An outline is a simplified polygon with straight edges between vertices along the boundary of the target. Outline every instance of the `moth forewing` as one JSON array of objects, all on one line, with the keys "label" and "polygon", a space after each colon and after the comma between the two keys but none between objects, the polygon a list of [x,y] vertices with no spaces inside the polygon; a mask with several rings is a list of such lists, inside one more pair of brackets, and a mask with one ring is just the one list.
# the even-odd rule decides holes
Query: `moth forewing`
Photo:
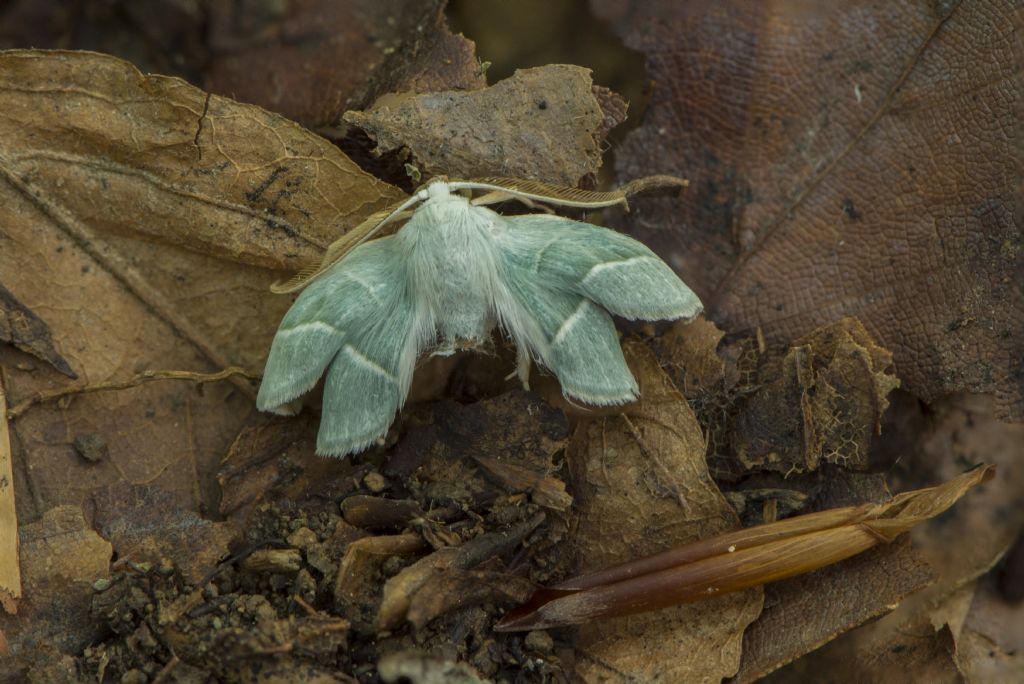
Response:
[{"label": "moth forewing", "polygon": [[[560,188],[531,181],[492,179],[430,183],[399,204],[375,214],[330,246],[322,263],[276,290],[291,291],[305,288],[283,320],[271,348],[258,401],[260,410],[272,410],[308,391],[327,373],[317,453],[340,456],[367,448],[382,437],[405,400],[416,359],[422,353],[446,353],[463,345],[484,345],[497,325],[518,346],[518,375],[525,382],[530,359],[555,374],[567,396],[596,405],[621,404],[636,399],[638,387],[625,362],[610,314],[641,320],[691,319],[702,310],[699,299],[664,262],[640,242],[611,230],[546,213],[504,217],[459,195],[459,191],[486,191],[495,202],[508,198],[582,208],[600,208],[625,203],[629,194],[652,187],[683,186],[685,180],[658,178],[609,193]],[[367,241],[386,224],[403,219],[418,204],[407,223],[394,234]]]}]

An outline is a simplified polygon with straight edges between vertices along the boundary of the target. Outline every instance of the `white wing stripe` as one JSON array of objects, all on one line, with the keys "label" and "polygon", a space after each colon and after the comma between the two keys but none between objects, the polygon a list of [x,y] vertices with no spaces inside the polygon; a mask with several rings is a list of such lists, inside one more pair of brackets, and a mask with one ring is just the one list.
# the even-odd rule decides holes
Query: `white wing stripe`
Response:
[{"label": "white wing stripe", "polygon": [[366,294],[373,299],[376,304],[381,304],[381,300],[377,293],[377,288],[356,275],[355,273],[348,271],[342,271],[341,276],[350,281],[355,283],[365,290]]},{"label": "white wing stripe", "polygon": [[585,286],[588,280],[592,277],[607,269],[626,266],[645,261],[659,261],[658,258],[646,255],[628,258],[623,260],[603,262],[593,266],[582,279],[580,283]]},{"label": "white wing stripe", "polygon": [[350,345],[346,345],[344,349],[344,353],[351,357],[355,363],[385,378],[394,384],[398,384],[395,376],[377,363],[366,357]]},{"label": "white wing stripe", "polygon": [[313,322],[303,323],[291,328],[278,330],[278,335],[284,337],[292,335],[296,333],[303,333],[315,331],[325,331],[331,334],[340,336],[344,333],[330,324],[320,321],[311,321]]},{"label": "white wing stripe", "polygon": [[557,346],[571,330],[582,318],[586,311],[589,304],[589,300],[583,298],[575,310],[562,324],[556,334],[552,342],[552,347]]}]

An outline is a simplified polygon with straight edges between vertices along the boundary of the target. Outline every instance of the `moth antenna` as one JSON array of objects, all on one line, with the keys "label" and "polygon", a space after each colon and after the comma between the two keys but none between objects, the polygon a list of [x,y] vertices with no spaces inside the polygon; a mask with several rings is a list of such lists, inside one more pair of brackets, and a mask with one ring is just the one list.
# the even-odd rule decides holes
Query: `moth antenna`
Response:
[{"label": "moth antenna", "polygon": [[523,203],[530,207],[529,201],[518,197],[505,191],[491,191],[486,194],[471,200],[471,204],[475,206],[485,206],[502,202],[514,199],[521,200],[525,200]]},{"label": "moth antenna", "polygon": [[473,203],[489,204],[513,197],[522,200],[534,200],[557,205],[588,209],[602,208],[622,204],[628,211],[628,198],[639,193],[662,188],[685,188],[688,184],[687,180],[665,175],[657,175],[634,180],[617,190],[608,192],[589,191],[553,185],[537,181],[496,177],[490,177],[466,181],[451,181],[449,184],[452,189],[474,189],[492,191]]},{"label": "moth antenna", "polygon": [[354,249],[377,234],[386,224],[407,217],[406,211],[415,204],[426,199],[428,186],[437,182],[446,182],[452,190],[489,190],[488,194],[471,201],[475,205],[486,205],[514,198],[533,208],[532,201],[577,208],[592,209],[621,205],[628,211],[628,197],[654,189],[675,187],[681,189],[688,186],[688,180],[666,175],[656,175],[633,180],[617,190],[609,192],[590,191],[547,184],[537,181],[497,177],[490,177],[469,181],[450,181],[444,176],[435,177],[423,184],[408,198],[373,214],[353,229],[328,246],[320,264],[303,269],[287,281],[273,284],[270,289],[278,294],[295,292],[302,289],[338,262]]},{"label": "moth antenna", "polygon": [[554,210],[546,205],[540,204],[529,198],[517,195],[504,191],[492,191],[480,197],[471,200],[470,203],[474,206],[485,206],[512,200],[517,201],[530,209],[549,214],[553,214]]},{"label": "moth antenna", "polygon": [[374,213],[354,228],[329,245],[320,263],[303,269],[287,281],[272,284],[270,290],[276,294],[291,293],[301,290],[343,258],[354,249],[375,235],[387,224],[408,217],[407,209],[425,198],[424,191],[417,191],[405,200]]},{"label": "moth antenna", "polygon": [[680,196],[682,191],[689,186],[689,180],[667,175],[654,175],[632,180],[619,189],[628,197],[654,190],[668,188],[678,188]]}]

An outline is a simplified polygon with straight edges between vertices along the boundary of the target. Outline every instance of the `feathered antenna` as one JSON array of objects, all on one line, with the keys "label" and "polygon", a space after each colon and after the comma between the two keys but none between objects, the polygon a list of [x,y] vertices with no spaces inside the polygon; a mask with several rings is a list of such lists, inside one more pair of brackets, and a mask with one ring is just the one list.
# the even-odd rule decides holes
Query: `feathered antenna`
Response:
[{"label": "feathered antenna", "polygon": [[407,210],[419,202],[428,199],[427,186],[436,182],[446,182],[451,190],[485,190],[489,193],[473,202],[478,205],[491,204],[512,199],[535,201],[562,206],[592,209],[621,205],[628,211],[628,198],[640,193],[656,189],[688,187],[688,180],[665,175],[657,175],[634,180],[619,189],[608,192],[589,191],[548,184],[537,181],[498,177],[492,177],[463,181],[449,181],[443,177],[434,178],[422,185],[408,198],[376,212],[330,245],[319,264],[303,269],[286,282],[273,284],[270,291],[280,294],[299,291],[336,264],[355,248],[375,235],[387,224],[410,217]]}]

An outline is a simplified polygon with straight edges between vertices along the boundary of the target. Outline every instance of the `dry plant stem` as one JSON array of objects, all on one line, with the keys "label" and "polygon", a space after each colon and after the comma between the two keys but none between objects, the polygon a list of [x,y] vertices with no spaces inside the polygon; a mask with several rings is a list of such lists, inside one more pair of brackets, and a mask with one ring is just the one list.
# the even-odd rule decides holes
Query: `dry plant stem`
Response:
[{"label": "dry plant stem", "polygon": [[886,503],[836,509],[733,532],[563,582],[548,589],[540,589],[526,605],[509,613],[496,626],[497,631],[517,631],[578,624],[602,617],[614,617],[652,610],[747,588],[809,572],[860,553],[880,543],[891,541],[917,524],[946,510],[970,488],[994,476],[994,466],[983,466],[938,486],[901,494]]},{"label": "dry plant stem", "polygon": [[721,555],[781,541],[813,532],[825,531],[862,520],[873,505],[869,504],[864,506],[839,508],[811,514],[803,515],[777,522],[731,532],[695,542],[635,561],[631,561],[559,583],[550,588],[560,590],[581,590],[609,584]]},{"label": "dry plant stem", "polygon": [[16,612],[17,601],[21,596],[21,584],[18,545],[18,527],[16,515],[12,457],[6,407],[6,398],[2,378],[0,378],[0,603],[6,612],[12,614]]},{"label": "dry plant stem", "polygon": [[215,382],[237,377],[257,380],[259,376],[239,367],[230,367],[215,373],[200,373],[176,370],[146,371],[126,380],[109,382],[77,387],[68,387],[41,393],[27,399],[9,409],[5,415],[10,419],[15,419],[33,406],[39,404],[69,396],[94,392],[127,389],[151,382],[162,380],[185,380],[197,383]]}]

